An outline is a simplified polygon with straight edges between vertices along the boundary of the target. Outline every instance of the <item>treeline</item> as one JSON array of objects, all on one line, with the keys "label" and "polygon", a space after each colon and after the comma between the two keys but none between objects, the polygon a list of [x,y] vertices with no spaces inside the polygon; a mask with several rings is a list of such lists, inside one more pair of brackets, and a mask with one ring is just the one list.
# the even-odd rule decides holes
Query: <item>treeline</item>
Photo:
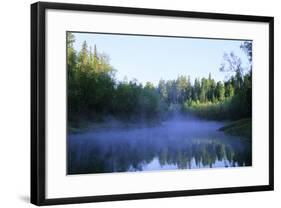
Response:
[{"label": "treeline", "polygon": [[222,65],[221,63],[220,71],[224,72],[231,76],[227,81],[221,82],[217,82],[215,87],[214,82],[210,78],[207,80],[203,78],[201,80],[201,85],[195,83],[193,87],[198,88],[193,90],[199,92],[199,98],[196,99],[194,96],[184,102],[183,107],[185,112],[193,113],[201,117],[209,119],[224,120],[237,120],[243,118],[251,118],[252,114],[252,43],[245,41],[240,47],[246,54],[248,58],[248,62],[249,66],[247,72],[242,66],[242,60],[233,53],[228,54],[224,54]]},{"label": "treeline", "polygon": [[166,81],[161,80],[158,85],[157,89],[162,99],[170,106],[173,104],[180,104],[181,108],[184,112],[194,113],[204,118],[217,119],[235,119],[249,117],[251,116],[251,93],[252,89],[251,84],[251,71],[242,76],[238,72],[227,81],[223,82],[217,82],[212,78],[210,73],[209,78],[195,79],[194,84],[190,83],[190,78],[185,76],[180,76],[175,80]]},{"label": "treeline", "polygon": [[93,50],[87,46],[86,42],[83,43],[81,51],[78,52],[74,50],[73,45],[75,38],[72,33],[67,33],[67,56],[68,78],[68,121],[73,125],[80,123],[85,120],[100,121],[109,117],[117,118],[123,120],[134,121],[141,120],[152,121],[161,119],[162,116],[165,109],[165,103],[162,102],[160,95],[152,84],[148,82],[146,85],[138,84],[136,80],[130,81],[125,80],[121,82],[115,80],[115,70],[109,63],[109,57],[105,54],[99,53],[95,46]]},{"label": "treeline", "polygon": [[[80,51],[75,51],[73,45],[75,38],[72,33],[67,33],[67,56],[68,78],[68,118],[69,122],[74,123],[80,120],[102,121],[108,117],[112,117],[123,120],[132,121],[158,121],[163,119],[173,112],[184,112],[193,113],[205,118],[218,119],[237,119],[251,116],[251,68],[247,73],[243,73],[242,63],[240,59],[232,53],[224,55],[224,61],[220,70],[232,76],[226,81],[222,82],[216,82],[209,73],[208,78],[197,79],[192,83],[189,76],[180,76],[175,80],[160,80],[157,86],[149,82],[143,85],[136,80],[127,81],[129,80],[117,81],[115,77],[116,70],[110,65],[108,56],[99,52],[95,45],[94,49],[88,47],[86,42],[84,42]],[[240,48],[246,52],[251,63],[251,42],[244,42]]]}]

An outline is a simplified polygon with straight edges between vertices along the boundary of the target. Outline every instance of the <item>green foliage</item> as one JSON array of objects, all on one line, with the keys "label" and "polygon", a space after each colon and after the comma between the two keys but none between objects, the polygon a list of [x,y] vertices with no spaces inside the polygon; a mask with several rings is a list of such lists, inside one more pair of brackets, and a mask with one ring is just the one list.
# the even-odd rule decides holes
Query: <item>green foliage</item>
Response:
[{"label": "green foliage", "polygon": [[87,43],[83,41],[82,49],[77,53],[73,48],[73,43],[75,39],[72,33],[67,33],[67,53],[68,75],[68,119],[71,125],[74,126],[84,120],[100,121],[107,117],[112,116],[125,120],[131,121],[140,120],[155,120],[159,119],[166,107],[164,101],[160,99],[160,95],[152,83],[147,83],[144,87],[135,81],[116,82],[114,75],[115,70],[113,68],[109,63],[109,57],[105,54],[100,54],[95,46],[93,51],[88,49]]},{"label": "green foliage", "polygon": [[136,82],[130,81],[129,83],[125,82],[122,82],[118,84],[113,95],[114,100],[113,101],[113,105],[114,109],[112,114],[116,117],[127,120],[135,121],[136,120],[159,119],[161,115],[161,109],[164,107],[161,107],[162,103],[161,104],[160,96],[157,92],[155,88],[150,84],[148,82],[144,88],[141,84],[137,84]]},{"label": "green foliage", "polygon": [[234,73],[228,80],[223,83],[222,82],[212,83],[207,90],[215,92],[212,96],[207,99],[204,96],[205,92],[204,83],[205,79],[199,87],[198,80],[195,80],[194,89],[197,95],[199,88],[200,97],[194,96],[193,99],[190,99],[184,102],[183,106],[183,110],[197,115],[201,117],[206,119],[229,120],[235,120],[243,118],[248,118],[252,116],[252,42],[245,42],[240,46],[245,52],[248,58],[249,66],[249,71],[245,74],[242,66],[241,59],[233,53],[228,54],[224,54],[224,59],[220,69],[220,71],[226,72],[230,74]]},{"label": "green foliage", "polygon": [[251,119],[241,119],[231,123],[219,129],[220,131],[224,131],[224,132],[234,136],[243,136],[244,138],[251,139],[252,137],[252,123]]},{"label": "green foliage", "polygon": [[[227,81],[221,82],[216,82],[209,73],[208,78],[196,79],[191,83],[190,77],[182,75],[173,80],[160,80],[156,87],[153,83],[147,82],[144,86],[135,80],[130,81],[126,78],[122,81],[115,81],[115,69],[110,65],[108,56],[99,52],[95,45],[93,51],[88,46],[85,40],[83,43],[82,48],[78,53],[74,50],[73,45],[75,38],[73,34],[68,31],[67,36],[68,97],[68,120],[75,128],[75,123],[83,123],[79,120],[101,121],[108,117],[112,117],[127,121],[158,121],[167,117],[168,113],[181,111],[193,113],[203,118],[212,119],[237,119],[251,116],[251,95],[252,88],[251,84],[252,76],[251,69],[248,73],[244,74],[240,58],[236,56],[232,53],[224,55],[224,60],[220,70],[232,75]],[[251,43],[247,42],[240,46],[246,53],[249,59],[250,66],[251,64]]]},{"label": "green foliage", "polygon": [[235,120],[240,118],[249,117],[251,114],[249,109],[245,109],[246,106],[250,106],[248,107],[251,108],[251,106],[247,104],[245,98],[240,96],[241,95],[234,95],[236,96],[229,97],[225,99],[222,101],[211,102],[211,101],[206,102],[194,101],[188,101],[183,104],[183,111],[187,113],[191,113],[205,119],[220,120]]}]

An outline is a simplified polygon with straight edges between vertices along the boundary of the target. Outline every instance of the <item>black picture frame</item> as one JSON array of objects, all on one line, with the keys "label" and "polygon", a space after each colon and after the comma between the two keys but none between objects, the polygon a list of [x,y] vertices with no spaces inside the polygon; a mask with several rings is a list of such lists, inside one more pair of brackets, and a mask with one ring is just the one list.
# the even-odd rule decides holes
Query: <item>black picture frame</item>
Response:
[{"label": "black picture frame", "polygon": [[[31,203],[38,205],[71,204],[74,203],[99,202],[106,201],[127,200],[153,198],[173,197],[212,194],[220,194],[241,192],[268,191],[274,189],[274,97],[274,18],[266,16],[255,16],[228,14],[207,13],[169,10],[121,7],[101,6],[78,4],[52,3],[46,2],[38,2],[31,5]],[[163,16],[195,18],[207,19],[228,20],[269,23],[269,102],[269,171],[269,185],[254,186],[217,188],[193,190],[170,191],[143,193],[134,193],[115,195],[90,196],[80,197],[62,198],[46,199],[46,177],[45,173],[46,161],[46,142],[45,138],[46,132],[45,126],[46,110],[46,88],[45,77],[46,73],[45,68],[45,29],[46,23],[45,19],[47,9],[53,9],[79,11],[114,13]]]}]

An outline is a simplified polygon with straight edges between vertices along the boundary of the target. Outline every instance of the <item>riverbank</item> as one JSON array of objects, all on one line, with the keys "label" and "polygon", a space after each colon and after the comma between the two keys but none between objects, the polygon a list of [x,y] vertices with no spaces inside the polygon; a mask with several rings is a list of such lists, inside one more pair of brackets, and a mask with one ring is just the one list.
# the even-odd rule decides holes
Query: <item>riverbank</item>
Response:
[{"label": "riverbank", "polygon": [[230,123],[226,125],[225,126],[220,128],[219,131],[222,131],[226,133],[227,134],[234,136],[240,136],[242,137],[250,140],[252,137],[252,120],[249,118],[244,118],[246,119],[241,119]]},{"label": "riverbank", "polygon": [[[136,122],[126,122],[114,119],[110,119],[103,122],[93,122],[87,121],[79,122],[79,125],[78,125],[74,123],[69,123],[68,128],[68,133],[73,134],[77,134],[85,132],[95,132],[112,130],[121,129],[144,128],[159,126],[161,126],[162,121],[157,120],[159,121],[152,120],[154,121]],[[221,131],[225,132],[224,133],[232,136],[236,136],[244,138],[248,140],[250,140],[252,136],[252,122],[250,118],[244,118],[246,119],[242,119],[234,121],[226,122],[226,124],[222,127],[217,130]]]},{"label": "riverbank", "polygon": [[123,121],[115,119],[107,119],[107,120],[100,122],[87,121],[79,122],[78,121],[79,125],[76,123],[69,123],[68,128],[68,133],[75,134],[86,132],[91,132],[96,131],[94,132],[103,131],[114,130],[118,129],[120,130],[125,129],[140,128],[144,128],[153,127],[161,125],[161,121],[160,120],[142,121]]}]

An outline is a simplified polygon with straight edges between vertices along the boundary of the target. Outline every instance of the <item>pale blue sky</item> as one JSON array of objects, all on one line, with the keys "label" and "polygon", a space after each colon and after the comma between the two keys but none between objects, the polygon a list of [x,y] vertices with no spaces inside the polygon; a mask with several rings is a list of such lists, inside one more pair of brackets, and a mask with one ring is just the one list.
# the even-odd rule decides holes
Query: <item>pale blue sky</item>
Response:
[{"label": "pale blue sky", "polygon": [[244,66],[247,67],[247,58],[245,54],[239,47],[243,41],[235,40],[202,39],[190,38],[161,37],[143,36],[121,35],[85,33],[73,33],[76,40],[74,44],[75,50],[79,51],[85,39],[87,42],[88,46],[94,47],[96,45],[98,52],[106,53],[110,58],[110,63],[117,71],[116,76],[117,80],[123,80],[126,75],[129,80],[136,79],[142,83],[151,82],[156,85],[161,78],[165,80],[175,79],[180,75],[190,75],[192,82],[197,78],[208,77],[209,72],[216,81],[225,79],[227,75],[219,70],[224,52],[233,52],[240,57]]}]

